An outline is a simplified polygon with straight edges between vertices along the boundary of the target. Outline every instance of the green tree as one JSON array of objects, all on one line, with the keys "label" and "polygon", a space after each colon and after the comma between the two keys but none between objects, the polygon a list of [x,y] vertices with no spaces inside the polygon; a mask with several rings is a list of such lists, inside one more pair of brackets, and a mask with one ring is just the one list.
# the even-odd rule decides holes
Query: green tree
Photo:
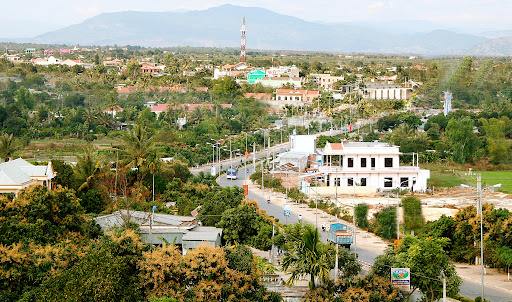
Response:
[{"label": "green tree", "polygon": [[512,248],[511,248],[507,246],[503,246],[501,247],[496,249],[498,259],[501,264],[507,267],[507,280],[510,281],[510,274],[509,270],[511,265],[512,265]]},{"label": "green tree", "polygon": [[52,180],[53,184],[57,184],[70,189],[74,188],[76,184],[75,176],[72,165],[67,164],[61,160],[52,160],[52,166],[54,171],[56,172],[56,176]]},{"label": "green tree", "polygon": [[237,94],[240,88],[235,78],[228,76],[226,76],[214,81],[213,82],[213,92],[219,94]]},{"label": "green tree", "polygon": [[390,276],[390,267],[406,267],[411,269],[411,284],[413,292],[418,288],[426,301],[436,301],[441,298],[443,289],[442,281],[443,275],[446,279],[447,289],[447,295],[454,295],[458,293],[462,280],[457,274],[456,270],[447,253],[444,249],[449,241],[447,238],[439,238],[406,236],[401,243],[395,250],[388,248],[385,253],[377,257],[371,272],[389,280]]},{"label": "green tree", "polygon": [[106,193],[98,190],[88,190],[80,196],[80,202],[81,206],[85,209],[86,213],[101,213],[105,208],[107,204],[107,198]]},{"label": "green tree", "polygon": [[368,205],[366,204],[359,204],[355,206],[355,211],[357,226],[364,229],[368,227],[368,217],[367,219],[368,211]]},{"label": "green tree", "polygon": [[406,230],[413,231],[416,233],[424,226],[425,220],[422,213],[421,200],[416,197],[410,196],[405,198],[401,201],[404,213],[404,225]]},{"label": "green tree", "polygon": [[487,148],[489,156],[491,163],[495,164],[499,164],[508,159],[509,157],[509,153],[510,143],[506,140],[505,135],[505,130],[507,126],[505,120],[493,118],[487,120],[482,117],[479,121],[481,122],[485,130],[487,143],[488,143]]},{"label": "green tree", "polygon": [[396,218],[397,220],[396,211],[396,207],[389,207],[382,210],[375,214],[374,229],[376,234],[384,238],[389,239],[395,238],[396,234]]},{"label": "green tree", "polygon": [[0,135],[0,157],[4,159],[4,162],[8,162],[14,155],[16,152],[22,148],[22,145],[18,139],[11,134],[3,133],[5,134]]},{"label": "green tree", "polygon": [[222,214],[221,219],[216,225],[218,227],[223,229],[223,238],[226,243],[232,244],[237,243],[250,245],[262,250],[268,250],[271,248],[272,230],[271,222],[258,213],[258,205],[255,203],[250,203],[246,202],[235,208],[225,210]]},{"label": "green tree", "polygon": [[231,188],[229,187],[222,187],[208,193],[205,197],[204,202],[201,207],[199,211],[199,216],[201,221],[207,226],[215,226],[221,219],[221,215],[224,211],[228,209],[237,208],[241,204],[244,197],[243,193],[243,189],[236,187]]},{"label": "green tree", "polygon": [[451,118],[448,123],[445,134],[446,138],[450,144],[452,153],[453,160],[459,163],[464,163],[472,161],[476,151],[476,138],[473,129],[474,123],[472,119],[468,117],[464,117],[460,119]]}]

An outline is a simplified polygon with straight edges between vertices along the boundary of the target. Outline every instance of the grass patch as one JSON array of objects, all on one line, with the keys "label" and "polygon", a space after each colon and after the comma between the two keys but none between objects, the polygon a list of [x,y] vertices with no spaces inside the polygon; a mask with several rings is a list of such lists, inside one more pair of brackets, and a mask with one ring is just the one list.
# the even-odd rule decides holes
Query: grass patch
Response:
[{"label": "grass patch", "polygon": [[441,187],[456,187],[460,186],[463,182],[457,175],[453,173],[453,169],[457,170],[456,167],[448,166],[444,164],[422,164],[421,167],[423,169],[430,169],[430,177],[428,180],[428,185],[440,188]]},{"label": "grass patch", "polygon": [[[482,186],[483,188],[494,185],[498,184],[502,184],[502,187],[498,189],[500,192],[511,193],[512,191],[512,171],[474,171],[473,174],[477,173],[481,173],[482,177]],[[464,174],[468,172],[459,172],[468,185],[476,187],[476,175],[470,176]]]}]

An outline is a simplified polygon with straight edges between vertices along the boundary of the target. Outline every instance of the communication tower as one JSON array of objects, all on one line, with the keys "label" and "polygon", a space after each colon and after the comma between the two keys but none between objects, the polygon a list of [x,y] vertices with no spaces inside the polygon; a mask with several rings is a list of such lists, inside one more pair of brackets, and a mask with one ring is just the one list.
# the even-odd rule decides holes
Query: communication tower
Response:
[{"label": "communication tower", "polygon": [[241,49],[240,58],[240,62],[246,62],[246,21],[244,16],[242,20],[241,37]]},{"label": "communication tower", "polygon": [[445,116],[449,113],[453,111],[452,108],[451,99],[452,101],[452,93],[448,92],[450,91],[445,91],[444,94],[445,99],[444,103],[443,112]]}]

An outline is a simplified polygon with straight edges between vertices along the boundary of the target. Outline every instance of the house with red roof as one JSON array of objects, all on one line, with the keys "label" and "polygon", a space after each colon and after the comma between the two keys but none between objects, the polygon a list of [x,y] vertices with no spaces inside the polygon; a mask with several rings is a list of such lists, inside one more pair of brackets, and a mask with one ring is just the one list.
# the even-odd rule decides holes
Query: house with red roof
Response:
[{"label": "house with red roof", "polygon": [[152,74],[162,72],[165,68],[166,67],[162,65],[158,66],[157,64],[153,63],[148,63],[144,62],[140,64],[141,66],[141,72],[145,74]]},{"label": "house with red roof", "polygon": [[66,65],[70,67],[72,67],[78,65],[82,65],[84,64],[80,61],[82,60],[74,60],[68,59],[66,60],[62,62],[61,61],[61,65]]},{"label": "house with red roof", "polygon": [[117,115],[117,113],[119,113],[123,111],[123,108],[118,106],[114,106],[113,108],[109,107],[102,111],[108,114],[113,116],[113,117]]},{"label": "house with red roof", "polygon": [[244,97],[249,98],[254,98],[260,100],[270,101],[272,98],[272,94],[268,93],[243,93]]},{"label": "house with red roof", "polygon": [[[215,105],[213,104],[180,104],[182,105],[178,105],[185,111],[189,112],[194,110],[197,108],[207,108],[211,111],[213,111]],[[155,112],[157,119],[162,112],[166,112],[171,109],[173,105],[171,104],[159,104],[151,107],[151,112]],[[231,108],[233,104],[220,104],[221,108]]]},{"label": "house with red roof", "polygon": [[247,73],[248,71],[252,70],[252,67],[251,67],[244,62],[240,62],[236,64],[227,64],[223,66],[219,69],[219,68],[214,69],[214,79],[217,79],[226,76],[236,77],[236,76]]},{"label": "house with red roof", "polygon": [[311,102],[316,98],[320,97],[320,95],[319,91],[311,90],[286,89],[277,89],[276,92],[276,98],[274,98],[278,101],[283,101],[306,102]]}]

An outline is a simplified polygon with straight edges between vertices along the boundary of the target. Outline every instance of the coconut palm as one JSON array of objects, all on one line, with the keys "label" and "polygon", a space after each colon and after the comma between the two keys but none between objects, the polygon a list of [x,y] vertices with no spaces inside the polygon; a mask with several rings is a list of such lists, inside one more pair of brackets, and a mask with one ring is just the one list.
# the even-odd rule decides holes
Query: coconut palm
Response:
[{"label": "coconut palm", "polygon": [[84,154],[77,157],[77,164],[74,170],[77,176],[77,178],[81,183],[78,189],[79,192],[89,187],[94,177],[99,170],[102,165],[102,162],[100,158],[95,152],[96,150],[93,145],[88,145],[84,150]]},{"label": "coconut palm", "polygon": [[131,168],[140,168],[147,165],[147,161],[148,159],[154,151],[155,147],[155,142],[153,138],[150,133],[145,126],[135,125],[134,128],[129,131],[125,132],[121,138],[123,143],[120,149],[124,158],[124,162],[126,167]]},{"label": "coconut palm", "polygon": [[97,124],[100,125],[104,126],[108,129],[112,128],[115,122],[111,115],[105,112],[99,112],[99,114],[97,116]]},{"label": "coconut palm", "polygon": [[0,157],[4,158],[5,163],[6,162],[10,161],[9,160],[14,154],[15,153],[22,148],[22,144],[20,143],[18,139],[11,134],[9,134],[5,133],[0,136]]},{"label": "coconut palm", "polygon": [[283,269],[292,274],[286,283],[290,285],[303,275],[310,275],[310,280],[309,285],[310,289],[315,289],[315,278],[319,278],[323,282],[327,282],[329,279],[329,273],[331,269],[331,262],[325,246],[320,240],[320,235],[317,228],[306,227],[303,233],[287,253],[283,259]]}]

